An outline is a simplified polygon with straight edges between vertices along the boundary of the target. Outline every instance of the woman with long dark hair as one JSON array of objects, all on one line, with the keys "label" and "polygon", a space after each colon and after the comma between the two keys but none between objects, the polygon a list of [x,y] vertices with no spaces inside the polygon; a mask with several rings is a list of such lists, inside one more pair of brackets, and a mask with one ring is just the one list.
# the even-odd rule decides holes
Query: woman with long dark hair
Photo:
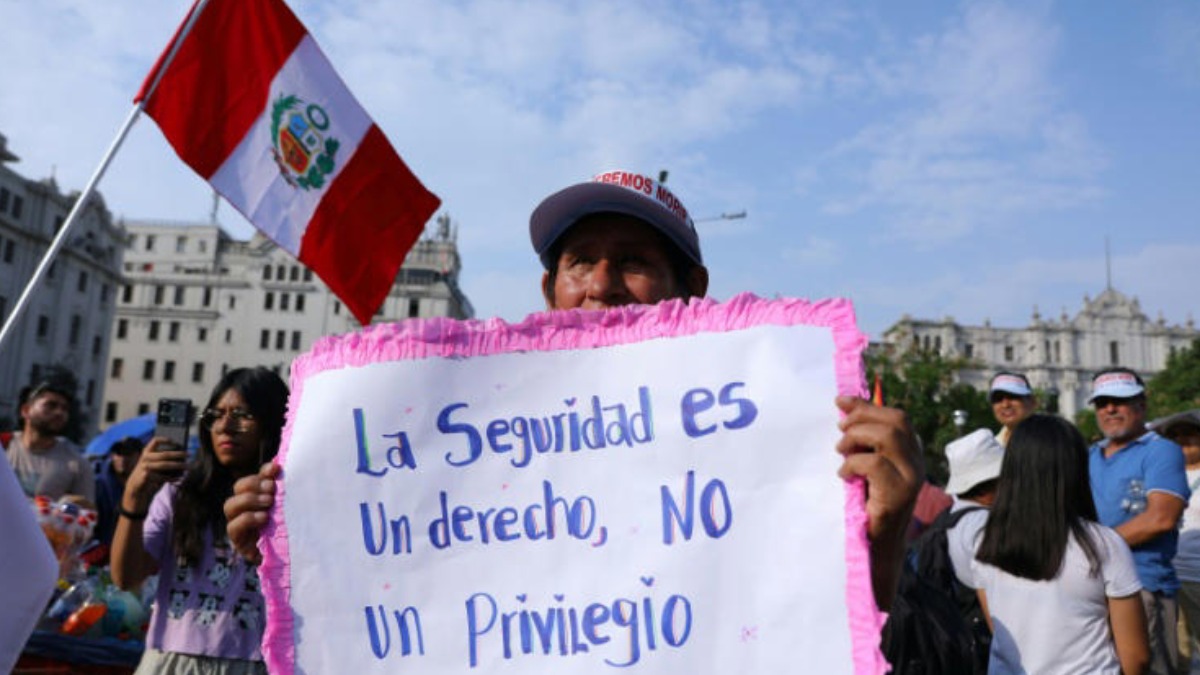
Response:
[{"label": "woman with long dark hair", "polygon": [[186,450],[169,445],[166,439],[155,438],[148,444],[137,467],[126,483],[112,549],[112,579],[122,588],[134,587],[157,570],[159,583],[146,641],[148,647],[136,674],[186,672],[219,674],[266,673],[259,648],[265,616],[256,570],[242,559],[228,543],[223,505],[238,478],[251,474],[278,452],[288,396],[287,387],[277,375],[265,368],[242,368],[229,371],[214,388],[199,421],[199,451],[189,465]]},{"label": "woman with long dark hair", "polygon": [[976,589],[993,631],[989,673],[1076,673],[1097,674],[1144,673],[1150,659],[1144,614],[1139,595],[1141,587],[1129,548],[1116,532],[1099,524],[1088,480],[1087,445],[1077,429],[1063,418],[1034,414],[1015,427],[1005,453],[995,503],[989,512],[971,513],[959,525],[979,534],[974,556],[951,550],[961,582]]}]

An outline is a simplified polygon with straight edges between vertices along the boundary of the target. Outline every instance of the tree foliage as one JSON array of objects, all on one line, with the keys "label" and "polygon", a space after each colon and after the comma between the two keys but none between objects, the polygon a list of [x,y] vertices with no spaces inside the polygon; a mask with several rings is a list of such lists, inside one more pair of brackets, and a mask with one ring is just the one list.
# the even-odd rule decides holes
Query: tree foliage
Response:
[{"label": "tree foliage", "polygon": [[948,469],[944,451],[945,445],[959,436],[960,430],[954,425],[954,410],[966,412],[966,420],[961,433],[994,426],[994,420],[985,394],[966,384],[954,382],[954,373],[973,364],[962,358],[947,358],[932,350],[911,349],[896,356],[881,353],[867,356],[868,383],[872,385],[879,374],[885,404],[905,411],[925,450],[926,470],[932,482],[943,486],[948,476]]},{"label": "tree foliage", "polygon": [[1189,347],[1177,351],[1168,358],[1165,369],[1147,381],[1148,415],[1152,419],[1200,407],[1200,339],[1196,339]]}]

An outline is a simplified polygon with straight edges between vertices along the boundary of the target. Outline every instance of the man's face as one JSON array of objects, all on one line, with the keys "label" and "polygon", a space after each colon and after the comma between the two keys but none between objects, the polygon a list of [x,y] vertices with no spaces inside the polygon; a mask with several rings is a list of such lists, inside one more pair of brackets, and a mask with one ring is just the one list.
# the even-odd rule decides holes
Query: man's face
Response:
[{"label": "man's face", "polygon": [[111,460],[113,471],[123,483],[129,477],[139,460],[141,452],[130,452],[128,453],[115,453],[111,456]]},{"label": "man's face", "polygon": [[998,391],[992,394],[992,406],[994,415],[997,421],[1005,427],[1011,429],[1035,412],[1036,402],[1033,396],[1019,396],[1008,392]]},{"label": "man's face", "polygon": [[27,425],[42,435],[58,435],[65,427],[69,419],[69,400],[62,395],[54,392],[46,391],[36,395],[36,397],[22,406],[21,413],[25,420]]},{"label": "man's face", "polygon": [[1098,425],[1101,431],[1109,440],[1123,443],[1135,439],[1145,432],[1146,407],[1144,399],[1139,397],[1125,398],[1099,397],[1093,401]]},{"label": "man's face", "polygon": [[697,288],[698,278],[689,279],[689,288],[684,288],[674,274],[666,242],[652,227],[633,217],[619,214],[596,214],[582,219],[564,234],[554,279],[548,272],[543,278],[543,289],[548,309],[600,309],[631,304],[653,304],[665,299],[684,296],[688,294],[703,295],[707,285],[707,276],[703,267],[693,267],[692,278],[703,273],[703,284]]}]

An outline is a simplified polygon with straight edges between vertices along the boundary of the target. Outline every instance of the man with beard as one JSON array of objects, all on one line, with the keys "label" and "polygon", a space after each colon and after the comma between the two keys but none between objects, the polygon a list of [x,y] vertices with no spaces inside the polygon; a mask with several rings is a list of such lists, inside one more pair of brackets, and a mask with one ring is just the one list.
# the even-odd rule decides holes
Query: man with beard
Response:
[{"label": "man with beard", "polygon": [[66,497],[83,500],[89,505],[95,502],[94,473],[90,464],[82,455],[78,446],[59,435],[68,424],[72,399],[72,393],[54,382],[44,382],[32,388],[20,406],[20,414],[23,424],[21,431],[14,433],[6,448],[6,457],[18,478],[24,492],[30,497],[42,495],[56,501]]},{"label": "man with beard", "polygon": [[1178,646],[1175,634],[1177,617],[1176,594],[1181,587],[1172,564],[1177,548],[1179,520],[1191,493],[1186,480],[1184,456],[1179,445],[1146,428],[1146,398],[1143,380],[1131,369],[1117,367],[1103,370],[1094,377],[1089,402],[1093,405],[1098,425],[1105,438],[1089,449],[1089,476],[1099,522],[1114,529],[1130,547],[1142,586],[1141,597],[1146,610],[1152,660],[1151,673],[1171,674],[1178,659]]}]

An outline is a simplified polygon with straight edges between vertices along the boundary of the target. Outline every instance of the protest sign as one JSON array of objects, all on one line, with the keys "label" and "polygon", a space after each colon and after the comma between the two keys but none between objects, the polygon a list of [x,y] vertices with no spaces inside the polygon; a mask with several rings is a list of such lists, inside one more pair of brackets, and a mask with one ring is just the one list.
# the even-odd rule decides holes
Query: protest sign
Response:
[{"label": "protest sign", "polygon": [[861,487],[838,479],[836,394],[864,394],[860,353],[865,344],[848,301],[762,300],[745,294],[723,304],[708,300],[627,307],[605,312],[553,312],[532,316],[522,324],[435,319],[369,327],[359,333],[325,339],[293,364],[293,392],[283,446],[280,496],[264,539],[263,579],[269,614],[264,649],[271,672],[573,673],[644,672],[877,672],[879,615],[871,599]]}]

